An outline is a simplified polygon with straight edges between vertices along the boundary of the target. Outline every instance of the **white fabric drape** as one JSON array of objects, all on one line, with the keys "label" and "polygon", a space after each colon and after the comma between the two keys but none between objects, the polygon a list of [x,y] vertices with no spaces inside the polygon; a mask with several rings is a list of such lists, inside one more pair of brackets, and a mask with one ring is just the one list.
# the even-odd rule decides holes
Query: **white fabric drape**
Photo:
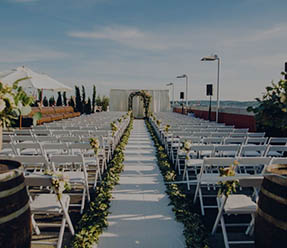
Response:
[{"label": "white fabric drape", "polygon": [[[151,93],[152,98],[150,106],[152,112],[156,113],[157,112],[163,112],[170,111],[170,106],[169,91],[167,90],[146,90],[150,95]],[[110,110],[113,111],[128,111],[128,101],[129,95],[133,92],[140,91],[138,90],[128,90],[112,89],[110,92]],[[142,101],[140,96],[135,96],[133,99],[133,112],[135,117],[140,118],[144,116],[144,112],[143,101]]]}]

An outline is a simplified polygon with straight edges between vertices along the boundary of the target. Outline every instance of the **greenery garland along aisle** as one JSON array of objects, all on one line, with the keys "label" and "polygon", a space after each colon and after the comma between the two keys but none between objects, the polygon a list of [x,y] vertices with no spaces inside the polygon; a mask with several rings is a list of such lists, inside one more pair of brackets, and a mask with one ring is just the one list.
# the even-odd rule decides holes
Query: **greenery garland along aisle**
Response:
[{"label": "greenery garland along aisle", "polygon": [[183,185],[179,185],[171,182],[174,182],[176,178],[176,173],[173,168],[164,150],[164,147],[160,143],[158,139],[155,134],[155,132],[150,123],[146,119],[146,124],[154,142],[156,148],[157,156],[157,162],[163,176],[164,180],[166,184],[166,192],[169,196],[173,209],[172,209],[175,214],[176,220],[184,224],[184,234],[186,243],[186,247],[191,248],[208,248],[209,246],[207,236],[208,234],[202,222],[200,215],[194,212],[194,208],[191,197],[188,196],[184,193],[184,189]]},{"label": "greenery garland along aisle", "polygon": [[115,150],[113,158],[109,164],[108,168],[103,177],[102,181],[98,187],[97,185],[95,192],[91,195],[94,195],[91,202],[86,208],[84,213],[81,218],[76,227],[76,234],[73,239],[71,243],[70,247],[79,248],[91,248],[99,240],[99,236],[103,233],[104,228],[108,227],[107,217],[109,213],[109,211],[112,195],[111,193],[115,185],[118,183],[120,174],[123,169],[124,154],[123,152],[128,141],[129,136],[133,126],[133,121],[132,116],[130,122],[121,139]]}]

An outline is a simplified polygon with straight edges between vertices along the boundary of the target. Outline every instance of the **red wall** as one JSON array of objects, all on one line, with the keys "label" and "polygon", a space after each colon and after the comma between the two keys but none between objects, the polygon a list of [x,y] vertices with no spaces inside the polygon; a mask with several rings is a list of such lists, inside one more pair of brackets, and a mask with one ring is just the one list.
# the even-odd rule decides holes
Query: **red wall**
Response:
[{"label": "red wall", "polygon": [[[224,123],[228,125],[233,125],[237,128],[249,128],[249,131],[254,132],[256,131],[256,124],[254,116],[245,115],[228,113],[219,113],[219,121],[220,123]],[[195,115],[195,116],[203,119],[208,120],[208,111],[192,109],[189,109],[188,112],[192,111]],[[216,116],[216,112],[211,112],[211,121],[215,121]],[[182,108],[174,108],[173,112],[182,113]],[[184,114],[187,114],[187,112],[184,108]]]}]

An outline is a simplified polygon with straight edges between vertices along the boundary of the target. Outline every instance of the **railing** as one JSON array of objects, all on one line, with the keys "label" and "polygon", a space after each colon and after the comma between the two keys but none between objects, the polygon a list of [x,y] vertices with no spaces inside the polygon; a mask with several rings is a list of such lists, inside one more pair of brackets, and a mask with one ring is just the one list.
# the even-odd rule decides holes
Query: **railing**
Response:
[{"label": "railing", "polygon": [[[256,131],[256,124],[255,120],[254,115],[253,113],[247,112],[247,110],[243,108],[229,107],[221,107],[219,110],[219,121],[220,123],[224,123],[228,125],[233,125],[237,128],[249,128],[249,131],[254,132]],[[175,107],[173,108],[173,112],[181,113],[186,115],[189,113],[193,113],[195,117],[201,118],[207,120],[208,120],[209,111],[209,107],[205,106],[194,105],[187,108],[182,109],[182,107]],[[216,115],[216,107],[212,107],[211,112],[211,121],[215,121]]]}]

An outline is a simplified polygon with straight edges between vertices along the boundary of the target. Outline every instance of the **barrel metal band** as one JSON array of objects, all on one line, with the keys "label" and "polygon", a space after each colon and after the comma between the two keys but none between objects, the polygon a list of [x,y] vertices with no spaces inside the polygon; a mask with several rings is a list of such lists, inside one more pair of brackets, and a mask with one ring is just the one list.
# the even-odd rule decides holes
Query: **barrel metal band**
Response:
[{"label": "barrel metal band", "polygon": [[21,190],[25,187],[25,183],[23,182],[22,184],[18,185],[18,186],[11,189],[0,192],[0,199],[14,194]]},{"label": "barrel metal band", "polygon": [[17,169],[12,170],[8,172],[6,172],[2,174],[0,174],[0,180],[1,182],[5,182],[15,178],[23,174],[23,168],[22,166]]},{"label": "barrel metal band", "polygon": [[29,207],[29,202],[27,202],[27,204],[25,206],[18,210],[12,213],[11,214],[4,217],[0,218],[0,224],[2,224],[8,222],[13,219],[17,218],[18,217],[26,211]]},{"label": "barrel metal band", "polygon": [[268,197],[276,200],[276,201],[285,205],[287,205],[287,199],[285,198],[283,198],[270,192],[266,190],[262,187],[261,190],[262,193]]},{"label": "barrel metal band", "polygon": [[257,212],[259,215],[267,221],[271,223],[275,226],[285,231],[287,231],[287,222],[285,222],[281,221],[276,218],[273,217],[269,215],[264,212],[258,207]]}]

